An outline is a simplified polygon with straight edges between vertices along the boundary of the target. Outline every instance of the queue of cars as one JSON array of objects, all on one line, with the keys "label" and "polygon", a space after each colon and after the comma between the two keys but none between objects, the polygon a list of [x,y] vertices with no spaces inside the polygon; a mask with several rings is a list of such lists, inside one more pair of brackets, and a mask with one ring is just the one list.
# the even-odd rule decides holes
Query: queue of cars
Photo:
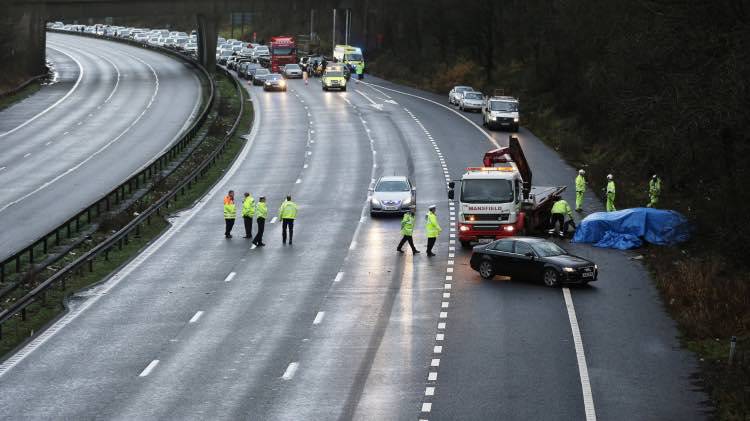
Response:
[{"label": "queue of cars", "polygon": [[457,106],[462,111],[476,111],[482,113],[483,125],[491,130],[504,129],[516,132],[520,129],[519,100],[515,97],[504,95],[500,92],[490,96],[485,96],[482,92],[474,90],[471,86],[460,85],[455,87],[448,93],[448,100],[449,104]]}]

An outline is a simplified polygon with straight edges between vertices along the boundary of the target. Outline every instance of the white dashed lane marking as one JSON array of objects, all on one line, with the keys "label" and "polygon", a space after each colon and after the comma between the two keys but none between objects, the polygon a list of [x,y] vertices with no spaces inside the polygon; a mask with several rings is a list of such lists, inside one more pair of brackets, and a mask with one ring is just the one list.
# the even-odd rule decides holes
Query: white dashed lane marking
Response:
[{"label": "white dashed lane marking", "polygon": [[224,282],[229,282],[236,276],[236,272],[232,272],[227,275],[227,276],[224,280]]},{"label": "white dashed lane marking", "polygon": [[197,311],[194,315],[189,321],[189,323],[196,323],[201,317],[204,313],[204,311]]},{"label": "white dashed lane marking", "polygon": [[288,366],[284,373],[283,372],[282,379],[285,380],[291,380],[294,376],[299,366],[299,362],[293,362],[288,365]]},{"label": "white dashed lane marking", "polygon": [[149,363],[145,369],[139,374],[139,377],[145,377],[149,375],[155,368],[159,363],[159,360],[153,360],[153,361]]},{"label": "white dashed lane marking", "polygon": [[320,324],[325,316],[325,312],[321,311],[319,311],[314,319],[313,324],[315,325]]}]

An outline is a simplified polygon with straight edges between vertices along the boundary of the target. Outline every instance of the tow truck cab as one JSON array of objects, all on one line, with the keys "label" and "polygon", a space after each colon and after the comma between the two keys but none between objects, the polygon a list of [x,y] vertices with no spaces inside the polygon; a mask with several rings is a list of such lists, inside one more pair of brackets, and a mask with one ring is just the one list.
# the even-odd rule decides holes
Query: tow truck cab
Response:
[{"label": "tow truck cab", "polygon": [[[458,218],[456,222],[459,240],[464,247],[468,247],[474,242],[482,243],[489,242],[501,237],[517,235],[527,235],[535,230],[545,228],[549,220],[551,208],[553,204],[551,198],[565,190],[565,186],[549,187],[531,187],[532,174],[524,155],[517,137],[512,134],[508,147],[486,152],[483,162],[484,166],[467,168],[460,181]],[[450,182],[448,196],[452,201],[455,197],[455,183]]]}]

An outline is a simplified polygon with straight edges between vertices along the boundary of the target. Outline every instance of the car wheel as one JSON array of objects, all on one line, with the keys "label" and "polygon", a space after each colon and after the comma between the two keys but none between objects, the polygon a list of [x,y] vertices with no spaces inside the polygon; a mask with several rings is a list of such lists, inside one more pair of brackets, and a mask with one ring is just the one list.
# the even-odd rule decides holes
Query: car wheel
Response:
[{"label": "car wheel", "polygon": [[347,88],[345,87],[344,86],[341,90],[345,92],[346,90],[347,92]]},{"label": "car wheel", "polygon": [[460,241],[462,248],[467,249],[468,249],[472,246],[471,245],[470,241],[466,241],[462,240],[463,241]]},{"label": "car wheel", "polygon": [[478,271],[481,277],[488,280],[494,278],[495,274],[494,268],[490,260],[483,260],[478,267]]},{"label": "car wheel", "polygon": [[544,271],[543,277],[543,281],[546,286],[551,287],[556,287],[559,282],[559,276],[557,271],[551,268],[549,268]]},{"label": "car wheel", "polygon": [[376,216],[376,213],[372,211],[370,211],[370,215],[372,219],[373,218]]}]

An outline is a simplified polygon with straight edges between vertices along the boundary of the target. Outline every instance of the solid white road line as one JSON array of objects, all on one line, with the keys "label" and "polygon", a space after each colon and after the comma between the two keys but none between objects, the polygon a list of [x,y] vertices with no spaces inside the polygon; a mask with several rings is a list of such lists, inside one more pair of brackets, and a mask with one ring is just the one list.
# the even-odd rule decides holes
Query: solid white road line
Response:
[{"label": "solid white road line", "polygon": [[159,363],[159,360],[153,360],[139,375],[139,377],[144,377],[148,376]]},{"label": "solid white road line", "polygon": [[336,283],[340,282],[344,274],[344,272],[338,272],[338,273],[334,279],[333,283],[334,282]]},{"label": "solid white road line", "polygon": [[228,274],[224,280],[224,282],[229,282],[236,276],[236,272],[232,272]]},{"label": "solid white road line", "polygon": [[570,324],[572,332],[577,359],[581,384],[584,403],[584,407],[586,416],[586,421],[596,421],[596,416],[592,393],[589,378],[586,360],[581,336],[574,307],[571,295],[569,288],[563,288],[563,293]]},{"label": "solid white road line", "polygon": [[194,323],[198,321],[204,313],[203,311],[197,311],[193,317],[189,320],[189,323]]},{"label": "solid white road line", "polygon": [[467,121],[469,123],[482,133],[484,137],[488,139],[492,144],[499,148],[500,146],[494,138],[493,138],[485,131],[478,125],[464,115],[449,107],[427,98],[397,90],[389,88],[379,85],[368,82],[362,82],[369,86],[377,86],[377,87],[404,95],[420,99],[431,103],[441,107],[450,111]]},{"label": "solid white road line", "polygon": [[49,48],[65,55],[72,59],[75,62],[79,69],[79,75],[73,87],[60,99],[33,117],[13,129],[4,133],[0,134],[0,138],[4,137],[24,127],[56,107],[73,93],[78,87],[84,74],[84,69],[80,62],[69,54],[63,51],[53,47],[47,46]]},{"label": "solid white road line", "polygon": [[316,325],[321,323],[325,315],[325,312],[321,311],[319,311],[316,315],[315,320],[314,318],[313,324]]},{"label": "solid white road line", "polygon": [[298,362],[293,362],[291,363],[290,363],[282,376],[283,381],[284,380],[291,380],[294,376],[298,368],[299,364]]},{"label": "solid white road line", "polygon": [[274,216],[271,221],[271,222],[269,223],[274,224],[277,222],[277,218],[278,217]]}]

